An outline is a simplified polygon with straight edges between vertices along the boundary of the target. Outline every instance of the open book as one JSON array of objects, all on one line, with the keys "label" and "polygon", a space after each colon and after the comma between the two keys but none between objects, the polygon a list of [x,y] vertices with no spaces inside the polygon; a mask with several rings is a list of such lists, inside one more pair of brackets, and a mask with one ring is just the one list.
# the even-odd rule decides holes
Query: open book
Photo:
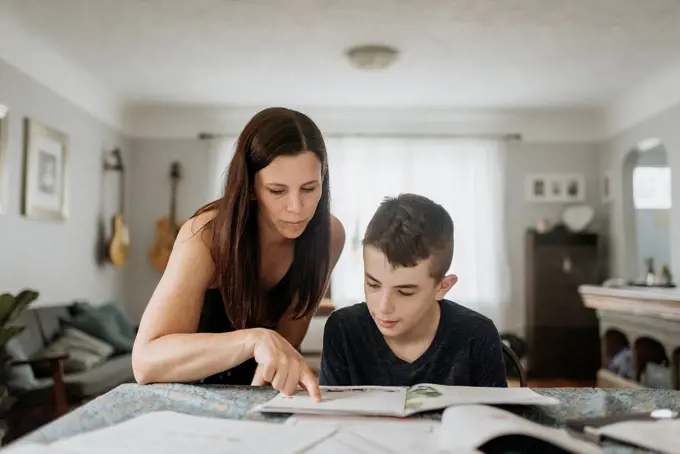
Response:
[{"label": "open book", "polygon": [[668,420],[647,420],[643,421],[637,420],[626,421],[605,425],[601,427],[586,427],[585,431],[593,435],[600,440],[612,440],[617,442],[631,445],[656,452],[671,454],[676,454],[680,453],[680,419],[670,419]]},{"label": "open book", "polygon": [[[507,411],[490,406],[480,405],[465,405],[447,408],[442,415],[442,420],[436,434],[436,447],[439,452],[456,452],[462,450],[496,451],[533,452],[544,452],[551,451],[544,446],[537,446],[536,442],[544,443],[569,453],[578,454],[595,454],[603,452],[599,445],[572,436],[567,430],[541,425]],[[498,449],[489,449],[490,442],[494,444]]]},{"label": "open book", "polygon": [[321,386],[322,400],[316,403],[306,391],[299,391],[291,396],[280,394],[269,401],[255,408],[256,411],[275,413],[297,413],[347,415],[368,415],[405,417],[416,413],[441,409],[456,405],[475,404],[504,405],[552,405],[559,404],[559,400],[539,394],[528,388],[497,388],[450,386],[427,384],[419,384],[409,388],[373,386],[353,387],[346,386],[338,387]]}]

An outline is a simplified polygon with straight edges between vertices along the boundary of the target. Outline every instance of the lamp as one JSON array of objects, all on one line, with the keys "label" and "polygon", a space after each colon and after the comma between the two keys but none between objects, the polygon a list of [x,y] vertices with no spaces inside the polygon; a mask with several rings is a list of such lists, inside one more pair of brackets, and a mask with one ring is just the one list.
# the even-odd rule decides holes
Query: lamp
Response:
[{"label": "lamp", "polygon": [[345,54],[351,65],[358,69],[369,70],[384,69],[392,65],[398,56],[398,51],[391,47],[383,45],[362,45],[348,49]]}]

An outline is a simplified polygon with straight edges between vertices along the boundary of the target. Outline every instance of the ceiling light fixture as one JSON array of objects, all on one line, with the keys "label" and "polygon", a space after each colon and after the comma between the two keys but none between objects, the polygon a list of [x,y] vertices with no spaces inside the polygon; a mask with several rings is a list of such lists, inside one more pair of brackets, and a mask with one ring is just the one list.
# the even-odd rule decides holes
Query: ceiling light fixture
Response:
[{"label": "ceiling light fixture", "polygon": [[392,65],[397,58],[398,54],[397,50],[391,47],[382,45],[364,45],[349,48],[345,54],[352,66],[359,69],[368,70],[384,69]]}]

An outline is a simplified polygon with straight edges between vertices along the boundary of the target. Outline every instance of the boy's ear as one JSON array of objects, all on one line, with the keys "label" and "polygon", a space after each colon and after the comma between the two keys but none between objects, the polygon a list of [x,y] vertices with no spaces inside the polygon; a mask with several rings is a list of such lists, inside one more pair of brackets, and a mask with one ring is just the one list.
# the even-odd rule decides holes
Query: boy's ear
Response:
[{"label": "boy's ear", "polygon": [[440,282],[437,289],[436,296],[437,300],[443,299],[450,289],[456,284],[458,279],[456,275],[452,274],[444,277]]}]

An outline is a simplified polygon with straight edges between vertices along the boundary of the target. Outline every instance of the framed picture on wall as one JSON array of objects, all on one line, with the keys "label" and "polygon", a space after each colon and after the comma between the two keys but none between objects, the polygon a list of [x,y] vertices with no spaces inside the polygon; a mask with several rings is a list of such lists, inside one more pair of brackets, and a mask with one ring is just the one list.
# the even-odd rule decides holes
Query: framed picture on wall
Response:
[{"label": "framed picture on wall", "polygon": [[9,185],[8,182],[9,176],[7,172],[7,151],[8,129],[8,118],[9,110],[7,106],[0,104],[0,214],[6,213],[8,201],[8,194],[7,194]]},{"label": "framed picture on wall", "polygon": [[535,202],[548,201],[549,197],[549,175],[537,174],[531,174],[526,177],[525,184],[525,199],[528,201]]},{"label": "framed picture on wall", "polygon": [[24,122],[25,131],[23,187],[22,214],[33,219],[59,221],[66,219],[68,210],[67,203],[68,188],[67,184],[69,145],[69,139],[66,134],[28,118]]},{"label": "framed picture on wall", "polygon": [[527,176],[525,189],[526,193],[526,200],[532,202],[548,202],[552,203],[579,202],[585,200],[585,177],[580,174],[532,174]]}]

